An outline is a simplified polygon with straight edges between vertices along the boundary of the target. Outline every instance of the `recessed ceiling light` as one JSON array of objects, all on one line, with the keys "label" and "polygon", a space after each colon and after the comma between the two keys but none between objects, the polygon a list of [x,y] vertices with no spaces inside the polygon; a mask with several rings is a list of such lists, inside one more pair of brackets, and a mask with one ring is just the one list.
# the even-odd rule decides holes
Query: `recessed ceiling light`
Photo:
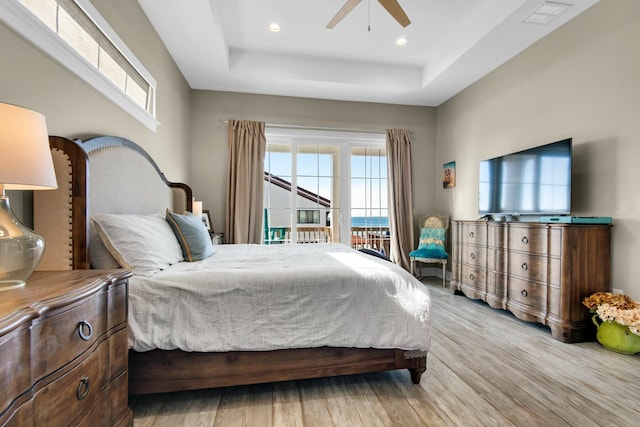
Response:
[{"label": "recessed ceiling light", "polygon": [[269,25],[269,30],[272,32],[279,32],[280,30],[280,25],[274,22]]},{"label": "recessed ceiling light", "polygon": [[399,37],[395,42],[396,45],[399,46],[404,46],[408,44],[408,39],[404,37]]}]

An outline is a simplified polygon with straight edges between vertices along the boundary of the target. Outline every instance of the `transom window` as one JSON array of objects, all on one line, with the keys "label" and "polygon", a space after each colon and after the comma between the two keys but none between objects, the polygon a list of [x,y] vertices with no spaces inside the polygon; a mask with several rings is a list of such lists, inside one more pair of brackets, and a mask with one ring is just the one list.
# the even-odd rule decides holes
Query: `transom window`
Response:
[{"label": "transom window", "polygon": [[155,116],[155,98],[156,82],[92,5],[89,0],[1,0],[0,5],[0,18],[14,29],[86,81],[150,128],[155,131],[157,123]]}]

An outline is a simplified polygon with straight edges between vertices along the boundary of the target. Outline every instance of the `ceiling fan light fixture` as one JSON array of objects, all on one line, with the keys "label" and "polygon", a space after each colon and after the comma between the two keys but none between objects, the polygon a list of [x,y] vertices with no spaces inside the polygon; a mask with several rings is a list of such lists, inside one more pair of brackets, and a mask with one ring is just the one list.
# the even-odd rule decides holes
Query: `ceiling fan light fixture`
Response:
[{"label": "ceiling fan light fixture", "polygon": [[[398,2],[398,0],[377,0],[395,20],[404,28],[411,24],[410,20],[403,9]],[[329,22],[326,28],[332,29],[363,0],[346,0],[343,6]],[[371,0],[367,1],[370,5]],[[370,11],[369,16],[370,18]]]},{"label": "ceiling fan light fixture", "polygon": [[400,37],[396,39],[395,44],[398,46],[404,46],[408,44],[408,39],[405,37]]},{"label": "ceiling fan light fixture", "polygon": [[274,32],[279,32],[281,29],[279,24],[274,22],[269,25],[269,31]]}]

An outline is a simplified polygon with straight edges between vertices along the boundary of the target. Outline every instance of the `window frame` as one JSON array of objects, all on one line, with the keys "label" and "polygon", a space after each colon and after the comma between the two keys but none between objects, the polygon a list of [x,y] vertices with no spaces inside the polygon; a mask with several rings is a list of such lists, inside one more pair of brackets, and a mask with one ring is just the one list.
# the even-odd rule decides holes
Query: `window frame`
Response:
[{"label": "window frame", "polygon": [[[295,193],[292,188],[297,188],[297,146],[302,145],[332,145],[340,148],[340,164],[338,174],[341,180],[339,224],[339,231],[338,241],[345,244],[351,241],[351,156],[352,148],[382,148],[386,150],[386,135],[383,131],[334,130],[330,129],[272,125],[266,123],[265,130],[267,138],[267,144],[279,144],[291,146],[292,162],[292,175],[291,179],[292,191],[291,205],[295,206]],[[291,232],[295,237],[298,227],[296,213],[296,221],[291,221]],[[343,179],[349,180],[348,186],[342,183]]]},{"label": "window frame", "polygon": [[151,102],[149,106],[150,112],[143,108],[77,52],[18,0],[1,0],[0,5],[0,19],[15,31],[49,56],[60,63],[109,99],[155,133],[159,123],[156,117],[157,82],[149,72],[135,56],[102,16],[98,12],[89,0],[73,0],[95,24],[130,64],[146,81],[150,87]]},{"label": "window frame", "polygon": [[[314,225],[320,225],[320,209],[297,209],[297,224],[305,226]],[[301,221],[302,217],[301,214],[304,213],[305,221]]]}]

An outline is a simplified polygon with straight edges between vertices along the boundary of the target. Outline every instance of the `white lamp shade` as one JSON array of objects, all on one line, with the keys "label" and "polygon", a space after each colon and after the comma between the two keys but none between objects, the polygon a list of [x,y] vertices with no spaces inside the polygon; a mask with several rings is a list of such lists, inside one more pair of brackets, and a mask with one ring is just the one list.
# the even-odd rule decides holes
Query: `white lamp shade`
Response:
[{"label": "white lamp shade", "polygon": [[13,105],[0,103],[0,185],[4,184],[4,189],[21,190],[56,189],[57,185],[49,143],[45,117],[40,113]]},{"label": "white lamp shade", "polygon": [[44,239],[24,225],[14,216],[9,203],[9,199],[5,194],[5,189],[23,190],[56,189],[57,185],[44,116],[34,111],[8,104],[0,103],[0,292],[23,286],[41,259],[45,246]]}]

